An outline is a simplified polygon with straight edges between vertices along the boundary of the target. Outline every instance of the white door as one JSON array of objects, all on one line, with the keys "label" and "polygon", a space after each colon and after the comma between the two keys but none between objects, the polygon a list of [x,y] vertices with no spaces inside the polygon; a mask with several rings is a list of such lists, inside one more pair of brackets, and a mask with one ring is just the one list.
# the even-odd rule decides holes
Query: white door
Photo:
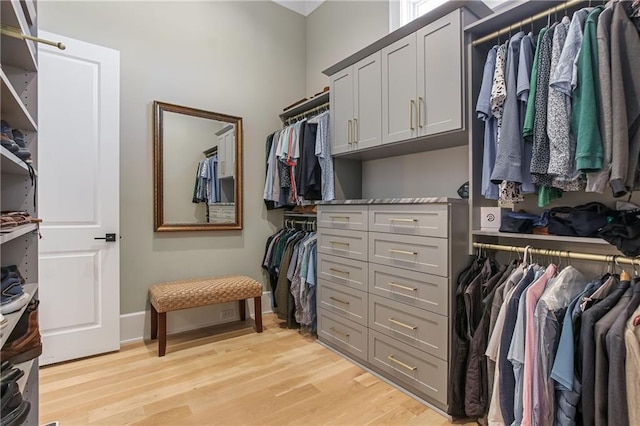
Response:
[{"label": "white door", "polygon": [[[40,43],[38,80],[39,100],[39,211],[43,221],[41,229],[43,238],[40,243],[40,327],[43,340],[43,354],[39,360],[42,365],[118,350],[120,338],[119,323],[120,306],[119,239],[119,51],[44,32],[39,32],[41,37],[62,42],[67,46],[64,51]],[[99,240],[108,234],[115,234],[115,241]]]},{"label": "white door", "polygon": [[382,143],[391,143],[417,137],[417,110],[416,97],[417,76],[416,33],[412,34],[382,49]]}]

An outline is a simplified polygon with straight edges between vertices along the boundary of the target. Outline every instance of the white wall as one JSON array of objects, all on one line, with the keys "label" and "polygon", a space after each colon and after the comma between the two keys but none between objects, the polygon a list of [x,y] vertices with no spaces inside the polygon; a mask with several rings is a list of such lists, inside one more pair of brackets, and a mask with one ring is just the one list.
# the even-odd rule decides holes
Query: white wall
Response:
[{"label": "white wall", "polygon": [[306,39],[307,95],[313,95],[329,84],[329,80],[322,71],[389,33],[389,6],[387,1],[326,1],[307,17]]},{"label": "white wall", "polygon": [[[201,276],[240,273],[265,282],[260,266],[266,239],[281,223],[281,213],[265,212],[262,199],[265,169],[265,137],[280,126],[278,115],[282,108],[305,94],[306,29],[304,17],[269,1],[139,2],[56,2],[39,2],[38,18],[41,29],[116,49],[121,52],[120,177],[121,221],[121,313],[125,314],[145,310],[148,287],[157,282]],[[164,233],[153,233],[152,124],[152,103],[156,100],[244,117],[244,178],[245,226],[243,231]]]}]

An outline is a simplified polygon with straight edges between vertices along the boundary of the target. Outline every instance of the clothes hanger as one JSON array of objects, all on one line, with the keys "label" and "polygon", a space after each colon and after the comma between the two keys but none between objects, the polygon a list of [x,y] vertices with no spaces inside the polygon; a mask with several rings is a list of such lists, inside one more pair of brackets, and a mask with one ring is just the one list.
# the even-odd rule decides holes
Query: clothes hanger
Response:
[{"label": "clothes hanger", "polygon": [[621,271],[620,278],[621,281],[630,281],[631,279],[631,277],[627,272],[618,262],[618,256],[614,256],[614,261],[615,263]]}]

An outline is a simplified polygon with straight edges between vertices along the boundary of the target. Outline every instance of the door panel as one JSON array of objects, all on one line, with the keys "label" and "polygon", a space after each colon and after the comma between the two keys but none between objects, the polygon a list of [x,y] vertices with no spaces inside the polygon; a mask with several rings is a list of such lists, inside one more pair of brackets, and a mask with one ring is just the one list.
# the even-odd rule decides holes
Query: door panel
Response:
[{"label": "door panel", "polygon": [[377,52],[354,65],[354,119],[355,149],[361,149],[376,146],[381,144],[381,114],[382,94],[381,65],[381,53]]},{"label": "door panel", "polygon": [[426,26],[417,32],[418,54],[418,90],[420,106],[420,120],[419,127],[421,136],[435,134],[462,128],[462,60],[461,23],[460,10],[456,10],[448,15]]},{"label": "door panel", "polygon": [[43,341],[42,365],[119,349],[119,304],[119,241],[95,240],[110,232],[119,235],[119,52],[58,35],[41,32],[42,37],[63,41],[67,47],[65,51],[39,44],[39,131],[42,142],[39,152],[39,211],[44,221],[41,227],[43,238],[39,244],[41,272],[40,287],[41,307],[40,324]]},{"label": "door panel", "polygon": [[331,112],[330,116],[331,126],[331,140],[332,154],[338,154],[346,152],[351,149],[354,105],[353,104],[353,81],[352,66],[331,77],[330,90],[330,106]]},{"label": "door panel", "polygon": [[417,136],[416,97],[416,34],[414,33],[382,49],[382,143],[389,143],[408,139]]}]

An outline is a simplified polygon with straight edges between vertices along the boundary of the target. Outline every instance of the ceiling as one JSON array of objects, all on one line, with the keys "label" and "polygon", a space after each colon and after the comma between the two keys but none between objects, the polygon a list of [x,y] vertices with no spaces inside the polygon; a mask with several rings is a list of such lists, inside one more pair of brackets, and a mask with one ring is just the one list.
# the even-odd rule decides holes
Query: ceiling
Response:
[{"label": "ceiling", "polygon": [[296,12],[304,16],[308,16],[312,12],[321,4],[326,0],[272,0],[276,3],[287,8]]}]

